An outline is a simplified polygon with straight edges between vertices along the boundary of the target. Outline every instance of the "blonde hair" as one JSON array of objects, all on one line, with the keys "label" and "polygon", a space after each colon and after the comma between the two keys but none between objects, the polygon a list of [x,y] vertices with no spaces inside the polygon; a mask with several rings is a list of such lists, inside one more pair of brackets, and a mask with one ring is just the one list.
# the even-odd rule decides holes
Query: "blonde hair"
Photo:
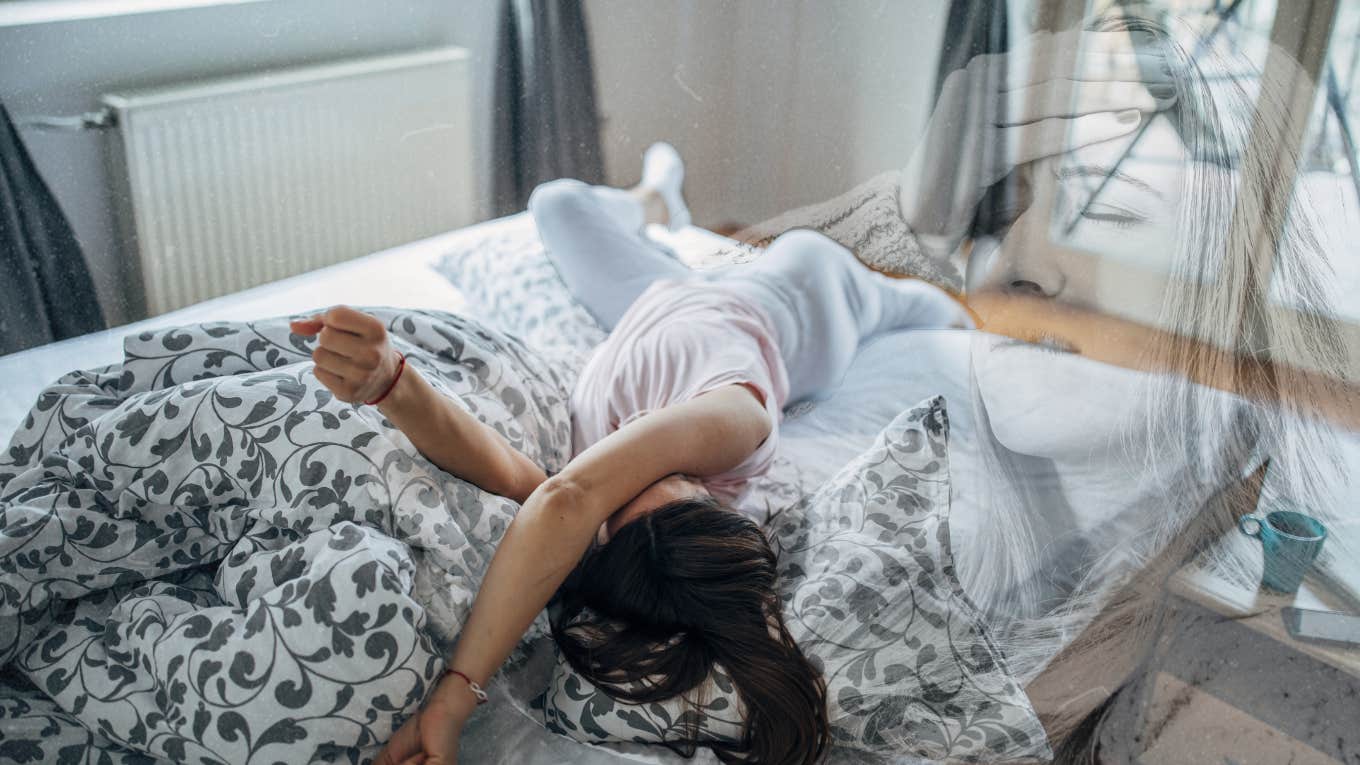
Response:
[{"label": "blonde hair", "polygon": [[[1254,120],[1285,119],[1288,100],[1279,80],[1262,81],[1255,101],[1242,82],[1243,62],[1206,49],[1192,58],[1167,28],[1142,18],[1103,16],[1092,25],[1098,31],[1127,31],[1159,50],[1170,64],[1178,101],[1169,114],[1190,159],[1183,175],[1177,250],[1157,325],[1201,342],[1157,342],[1147,348],[1144,368],[1179,371],[1145,376],[1143,431],[1117,445],[1130,470],[1165,480],[1165,513],[1143,514],[1141,525],[1120,550],[1096,551],[1081,570],[1046,573],[1064,584],[1067,598],[1046,603],[1044,583],[1026,573],[1026,566],[1049,540],[1040,539],[1034,521],[1064,499],[1036,487],[1034,477],[1052,469],[1044,460],[1009,451],[993,437],[984,403],[974,384],[974,409],[984,476],[996,476],[974,554],[987,562],[966,585],[986,614],[1014,672],[1023,684],[1035,680],[1051,657],[1054,640],[1067,646],[1065,660],[1078,655],[1135,656],[1139,664],[1150,660],[1170,577],[1196,554],[1240,586],[1255,588],[1260,565],[1234,556],[1231,546],[1213,545],[1261,500],[1263,462],[1270,460],[1265,502],[1285,496],[1329,520],[1320,487],[1336,464],[1335,429],[1309,412],[1305,403],[1318,393],[1344,397],[1347,357],[1323,284],[1331,272],[1304,189],[1274,195],[1298,162],[1293,146],[1278,146],[1275,164],[1243,163],[1241,148],[1248,146]],[[1280,226],[1272,248],[1273,269],[1260,268],[1260,242],[1243,236],[1234,216],[1251,208]],[[1058,740],[1081,724],[1085,707],[1046,718],[1051,739]],[[1165,477],[1152,450],[1174,451],[1190,469]],[[1190,381],[1215,380],[1251,399],[1228,396]],[[1292,365],[1275,364],[1271,352],[1289,348]],[[1275,310],[1270,300],[1286,302],[1299,310]]]}]

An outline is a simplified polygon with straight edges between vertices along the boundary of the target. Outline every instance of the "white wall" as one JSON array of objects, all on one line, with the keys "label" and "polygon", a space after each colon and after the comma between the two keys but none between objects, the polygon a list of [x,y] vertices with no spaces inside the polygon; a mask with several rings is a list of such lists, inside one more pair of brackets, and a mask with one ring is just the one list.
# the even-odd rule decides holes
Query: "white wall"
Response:
[{"label": "white wall", "polygon": [[597,67],[606,159],[611,183],[633,183],[639,175],[641,149],[658,137],[675,143],[688,158],[688,194],[698,223],[733,221],[755,223],[794,206],[820,201],[843,191],[877,173],[904,165],[928,115],[947,2],[943,0],[845,0],[834,4],[809,0],[656,0],[645,4],[622,0],[589,0],[587,6]]},{"label": "white wall", "polygon": [[[688,191],[698,223],[757,222],[790,207],[823,200],[880,171],[902,166],[923,125],[932,89],[946,0],[846,0],[832,4],[810,0],[588,0],[608,178],[619,185],[637,181],[642,150],[655,139],[671,140],[686,154],[689,171]],[[96,109],[102,93],[438,44],[459,44],[471,49],[476,73],[477,146],[481,184],[489,178],[489,115],[498,0],[266,0],[258,2],[0,28],[0,97],[15,117],[73,114]],[[90,262],[108,318],[115,324],[141,316],[139,302],[126,297],[135,266],[131,255],[117,252],[113,203],[108,199],[103,136],[97,133],[42,133],[29,130],[22,134],[38,166],[67,213]]]},{"label": "white wall", "polygon": [[674,143],[686,158],[696,221],[711,221],[722,209],[711,195],[725,177],[721,136],[730,128],[732,88],[725,81],[730,70],[730,51],[735,42],[731,7],[728,3],[676,0],[672,2],[636,3],[625,0],[591,0],[586,7],[596,71],[597,103],[602,119],[602,140],[609,182],[620,185],[635,183],[640,175],[640,153],[655,139]]}]

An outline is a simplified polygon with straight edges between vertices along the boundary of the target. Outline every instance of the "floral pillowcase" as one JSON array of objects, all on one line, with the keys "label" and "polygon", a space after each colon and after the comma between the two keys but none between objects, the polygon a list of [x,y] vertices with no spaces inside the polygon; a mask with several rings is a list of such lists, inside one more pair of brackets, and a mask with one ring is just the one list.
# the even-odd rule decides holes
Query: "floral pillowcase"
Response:
[{"label": "floral pillowcase", "polygon": [[[812,495],[776,516],[766,530],[780,554],[784,614],[794,638],[827,678],[829,715],[836,745],[867,753],[994,761],[1050,756],[1045,734],[1022,689],[1015,682],[954,573],[948,533],[949,500],[948,427],[944,400],[936,397],[907,410],[884,429],[872,446]],[[538,350],[581,359],[605,334],[569,293],[547,256],[531,220],[526,214],[488,225],[486,239],[446,256],[438,270],[471,296],[486,314]],[[548,728],[582,741],[656,743],[677,740],[696,714],[700,740],[736,742],[742,727],[740,699],[720,669],[691,698],[635,706],[616,701],[578,676],[560,656],[549,688],[539,701]]]},{"label": "floral pillowcase", "polygon": [[[979,614],[964,593],[955,574],[949,544],[948,420],[943,399],[936,397],[900,414],[879,436],[873,445],[809,498],[775,517],[767,530],[780,555],[781,595],[790,632],[815,665],[821,668],[828,685],[829,716],[835,745],[878,755],[911,754],[938,760],[1000,761],[1051,757],[1043,729],[1022,689],[1010,675]],[[694,699],[635,705],[616,701],[594,687],[560,658],[551,685],[541,701],[547,727],[582,741],[660,743],[678,740],[697,714],[701,740],[737,741],[741,730],[740,699],[726,676],[716,670]]]}]

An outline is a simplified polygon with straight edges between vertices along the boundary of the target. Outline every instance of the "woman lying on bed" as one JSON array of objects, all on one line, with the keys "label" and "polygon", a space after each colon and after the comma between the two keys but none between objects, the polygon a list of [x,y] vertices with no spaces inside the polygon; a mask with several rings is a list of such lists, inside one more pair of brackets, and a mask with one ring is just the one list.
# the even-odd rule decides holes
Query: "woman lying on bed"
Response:
[{"label": "woman lying on bed", "polygon": [[[294,327],[298,333],[321,333],[316,374],[345,401],[380,399],[381,410],[442,468],[525,504],[496,554],[444,680],[422,714],[393,736],[391,762],[418,751],[449,757],[479,689],[564,581],[564,611],[554,626],[557,643],[579,672],[621,699],[638,703],[669,698],[694,688],[717,662],[729,672],[746,706],[744,739],[738,753],[756,762],[814,762],[830,745],[822,680],[789,636],[777,601],[775,556],[757,521],[732,510],[749,481],[767,471],[776,450],[780,412],[790,402],[819,397],[838,385],[863,340],[898,329],[972,326],[967,312],[947,294],[923,282],[889,278],[863,267],[850,252],[819,234],[800,230],[781,236],[752,264],[694,273],[641,234],[645,223],[684,221],[680,159],[669,146],[657,145],[647,152],[642,186],[629,192],[559,180],[536,189],[529,206],[547,249],[571,292],[610,333],[583,370],[572,396],[576,459],[550,479],[491,430],[442,397],[410,369],[402,374],[376,320],[343,308]],[[1106,129],[1117,134],[1130,127],[1111,118]]]},{"label": "woman lying on bed", "polygon": [[[347,401],[374,401],[439,466],[523,503],[488,571],[445,677],[421,712],[396,733],[381,761],[454,761],[459,734],[481,691],[532,621],[563,584],[565,613],[554,627],[560,647],[579,672],[623,700],[640,701],[670,697],[697,685],[715,662],[727,666],[747,707],[743,745],[733,752],[761,762],[812,762],[829,746],[822,686],[817,674],[788,637],[774,594],[774,556],[756,523],[725,508],[767,467],[778,436],[779,411],[787,403],[823,393],[837,384],[860,342],[874,334],[902,327],[964,325],[967,316],[949,297],[921,283],[892,280],[866,270],[844,249],[808,231],[781,236],[755,263],[704,275],[692,273],[638,234],[646,220],[683,221],[678,158],[662,147],[650,152],[642,188],[634,193],[557,181],[538,190],[529,205],[565,283],[611,334],[586,365],[573,395],[578,457],[551,478],[458,408],[443,400],[386,348],[380,324],[343,308],[296,327],[299,333],[321,333],[317,375]],[[1079,148],[1092,150],[1129,133],[1168,102],[1136,89],[1115,89],[1085,101],[1093,111],[1075,115],[1055,98],[1053,114],[1026,115],[1027,121],[1067,120]],[[1166,211],[1145,217],[1174,221],[1179,208],[1171,191],[1210,188],[1220,168],[1196,166],[1215,146],[1187,145],[1188,171],[1143,181],[1162,189]],[[995,278],[1042,293],[1051,283],[1003,245]],[[1029,156],[1025,173],[1062,175],[1062,164],[1050,156]],[[1204,84],[1173,75],[1176,92],[1206,98]]]},{"label": "woman lying on bed", "polygon": [[[459,734],[481,691],[532,621],[565,582],[564,612],[554,626],[559,647],[579,672],[620,699],[643,703],[684,693],[705,679],[714,662],[728,670],[746,706],[743,742],[732,754],[767,763],[814,762],[830,746],[823,683],[785,629],[776,593],[775,556],[756,521],[732,510],[749,481],[767,471],[776,450],[780,412],[789,403],[825,394],[839,383],[862,340],[905,327],[971,327],[968,313],[947,294],[923,282],[893,279],[863,267],[850,252],[819,234],[800,230],[779,237],[757,261],[712,272],[694,273],[640,233],[649,221],[682,226],[688,217],[680,193],[683,166],[673,148],[660,144],[647,152],[642,185],[631,192],[559,180],[536,189],[529,205],[544,243],[568,289],[610,333],[581,373],[572,397],[576,457],[561,473],[550,477],[401,363],[385,342],[381,322],[344,307],[293,327],[298,334],[320,334],[316,374],[345,401],[374,401],[428,458],[450,472],[524,504],[496,553],[443,680],[422,712],[395,734],[382,761],[395,763],[420,753],[452,762]],[[1144,92],[1138,99],[1098,101],[1088,141],[1128,134],[1139,123],[1114,117],[1125,108],[1153,110],[1159,105]]]},{"label": "woman lying on bed", "polygon": [[560,180],[537,188],[529,203],[538,229],[565,283],[610,335],[584,367],[571,398],[576,457],[552,478],[403,364],[388,346],[379,320],[343,307],[294,326],[295,333],[321,335],[315,355],[317,377],[347,402],[373,401],[435,464],[482,487],[524,503],[494,558],[444,681],[421,716],[397,733],[389,748],[404,757],[419,740],[427,753],[451,757],[453,741],[480,688],[574,569],[557,641],[576,667],[619,696],[642,702],[682,694],[706,677],[714,661],[726,667],[747,706],[744,753],[759,762],[812,762],[828,747],[824,685],[784,626],[775,590],[775,556],[758,522],[731,509],[751,479],[767,472],[776,450],[780,412],[789,402],[821,395],[840,382],[862,339],[901,328],[968,326],[967,312],[943,291],[922,282],[892,279],[863,267],[850,252],[816,233],[796,232],[782,237],[756,262],[700,276],[641,235],[646,222],[680,222],[686,214],[680,195],[682,165],[673,148],[659,144],[648,151],[643,185],[632,192]]}]

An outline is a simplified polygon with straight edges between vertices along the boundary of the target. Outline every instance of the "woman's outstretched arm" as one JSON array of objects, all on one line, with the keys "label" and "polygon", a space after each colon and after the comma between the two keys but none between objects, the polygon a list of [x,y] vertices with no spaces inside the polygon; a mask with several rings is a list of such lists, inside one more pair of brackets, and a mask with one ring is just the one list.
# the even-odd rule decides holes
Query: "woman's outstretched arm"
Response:
[{"label": "woman's outstretched arm", "polygon": [[341,305],[311,319],[291,322],[290,328],[295,334],[320,337],[313,355],[316,377],[342,401],[357,404],[383,396],[378,409],[407,436],[422,454],[442,469],[488,491],[523,503],[546,478],[544,471],[497,433],[431,386],[416,369],[408,365],[398,373],[398,356],[389,344],[385,327],[377,317]]},{"label": "woman's outstretched arm", "polygon": [[523,503],[547,479],[544,470],[508,443],[504,437],[436,390],[414,369],[407,368],[390,395],[379,404],[380,411],[409,437],[423,455],[446,471],[462,478],[487,491]]},{"label": "woman's outstretched arm", "polygon": [[[611,514],[657,480],[675,473],[699,476],[719,474],[743,462],[770,433],[774,424],[758,398],[743,385],[729,385],[637,419],[594,445],[534,491],[509,527],[491,563],[448,666],[483,684],[492,677],[590,545],[597,529]],[[455,763],[459,732],[477,703],[464,679],[450,675],[443,680],[424,710],[398,731],[377,761],[383,765],[396,764],[424,753],[426,763]]]}]

